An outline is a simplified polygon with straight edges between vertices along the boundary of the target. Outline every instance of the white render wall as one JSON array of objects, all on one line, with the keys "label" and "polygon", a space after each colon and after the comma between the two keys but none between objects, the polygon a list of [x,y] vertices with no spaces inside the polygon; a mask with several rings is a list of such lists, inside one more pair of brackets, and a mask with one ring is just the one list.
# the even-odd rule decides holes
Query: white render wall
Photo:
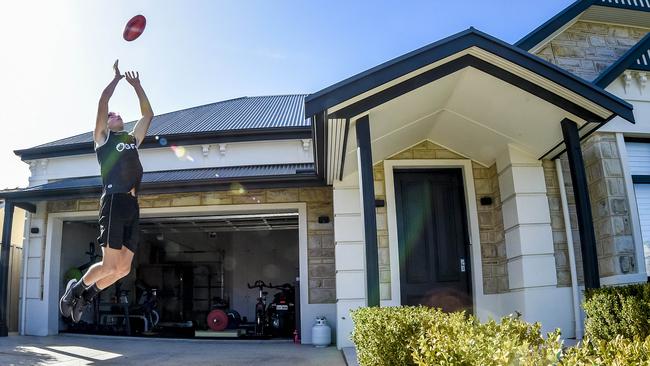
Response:
[{"label": "white render wall", "polygon": [[563,337],[571,337],[575,335],[575,325],[572,318],[571,292],[557,286],[556,268],[549,207],[542,164],[537,158],[510,145],[497,160],[497,166],[504,224],[510,293],[496,295],[501,315],[517,312],[521,313],[523,319],[529,322],[541,322],[543,332],[549,332],[557,328],[562,329]]},{"label": "white render wall", "polygon": [[[303,163],[313,163],[313,151],[311,145],[311,140],[295,140],[278,140],[247,142],[239,142],[223,144],[189,145],[180,147],[185,151],[173,148],[169,145],[158,148],[143,148],[139,150],[141,161],[145,172],[167,170],[254,165]],[[93,152],[92,154],[57,157],[30,161],[30,186],[46,183],[51,180],[74,177],[99,176],[100,172],[96,156]]]},{"label": "white render wall", "polygon": [[353,346],[350,337],[353,327],[350,311],[367,305],[366,286],[364,226],[361,203],[361,195],[358,174],[352,174],[342,181],[334,180],[333,198],[335,243],[336,283],[336,290],[337,338],[336,343],[338,348],[349,347]]},{"label": "white render wall", "polygon": [[619,132],[629,136],[646,136],[650,135],[650,86],[647,81],[643,82],[641,76],[649,77],[650,73],[646,73],[635,71],[627,71],[629,78],[625,74],[620,76],[611,83],[605,90],[632,104],[634,109],[635,124],[631,123],[617,116],[598,130],[600,131],[607,132]]},{"label": "white render wall", "polygon": [[[46,276],[48,272],[46,267],[52,267],[45,264],[45,245],[47,229],[47,224],[46,203],[42,202],[37,205],[37,210],[35,214],[31,214],[31,220],[26,220],[25,235],[23,246],[23,259],[26,266],[25,301],[25,313],[29,315],[29,320],[25,322],[24,334],[44,336],[50,334],[56,334],[52,331],[47,331],[51,325],[58,328],[58,324],[48,324],[48,301],[45,295],[46,287],[44,282],[50,276]],[[36,234],[31,233],[30,228],[38,228],[40,231]],[[23,314],[21,311],[21,323],[23,320]]]}]

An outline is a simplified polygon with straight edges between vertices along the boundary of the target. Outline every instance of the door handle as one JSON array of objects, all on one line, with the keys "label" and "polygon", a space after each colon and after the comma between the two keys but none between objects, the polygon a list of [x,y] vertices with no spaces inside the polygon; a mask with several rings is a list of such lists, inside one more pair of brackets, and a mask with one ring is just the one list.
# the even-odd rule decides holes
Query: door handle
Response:
[{"label": "door handle", "polygon": [[464,258],[460,258],[460,271],[462,272],[466,272],[465,260]]}]

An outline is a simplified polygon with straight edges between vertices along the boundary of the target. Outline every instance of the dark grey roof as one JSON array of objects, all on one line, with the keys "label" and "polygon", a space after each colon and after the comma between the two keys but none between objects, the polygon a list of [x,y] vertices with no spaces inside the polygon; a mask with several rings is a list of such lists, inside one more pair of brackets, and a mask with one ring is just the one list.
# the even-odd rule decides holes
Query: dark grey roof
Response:
[{"label": "dark grey roof", "polygon": [[[310,95],[305,100],[306,117],[310,117],[322,112],[333,106],[355,97],[416,70],[472,47],[478,47],[535,73],[607,109],[611,116],[618,115],[634,124],[633,108],[631,104],[559,67],[490,35],[471,27],[470,28],[369,69]],[[354,109],[354,105],[336,111],[335,118],[348,118],[368,110],[371,103],[382,103],[403,93],[407,90],[421,84],[403,82],[375,94],[379,95],[372,102],[370,96],[356,102],[360,110]],[[575,108],[571,101],[558,102],[562,97],[548,92],[539,98],[544,98],[590,122],[604,122],[605,118],[596,116],[579,106]],[[454,72],[453,68],[441,68],[440,74]],[[419,83],[424,83],[427,77],[418,75]],[[515,84],[516,77],[502,80]],[[432,78],[439,74],[432,71],[427,71]],[[314,146],[325,146],[321,143]]]},{"label": "dark grey roof", "polygon": [[597,0],[594,5],[598,5],[615,7],[635,10],[650,11],[650,0]]},{"label": "dark grey roof", "polygon": [[609,85],[626,70],[630,69],[644,71],[650,71],[650,32],[634,46],[630,49],[613,64],[603,71],[593,82],[595,84],[603,88],[607,87]]},{"label": "dark grey roof", "polygon": [[637,70],[650,71],[650,47],[646,46],[641,54],[630,66],[631,69]]},{"label": "dark grey roof", "polygon": [[[143,176],[141,190],[146,193],[153,188],[165,186],[169,192],[191,190],[192,186],[201,186],[217,185],[238,182],[255,182],[270,181],[279,183],[283,180],[294,178],[309,178],[315,176],[313,163],[299,163],[297,164],[283,164],[206,168],[145,172]],[[101,188],[101,179],[98,175],[91,177],[83,177],[67,178],[36,186],[19,189],[4,190],[0,191],[0,198],[38,197],[56,195],[57,198],[70,194],[93,193],[99,192]]]},{"label": "dark grey roof", "polygon": [[[146,136],[165,136],[185,134],[210,133],[237,130],[248,130],[280,128],[310,127],[309,120],[304,119],[304,99],[306,95],[298,94],[294,95],[286,95],[243,97],[209,104],[163,114],[155,116]],[[50,142],[30,148],[35,149],[83,143],[89,143],[93,142],[92,131],[82,134]],[[125,124],[126,131],[132,129],[136,120]],[[90,121],[89,125],[94,122]]]}]

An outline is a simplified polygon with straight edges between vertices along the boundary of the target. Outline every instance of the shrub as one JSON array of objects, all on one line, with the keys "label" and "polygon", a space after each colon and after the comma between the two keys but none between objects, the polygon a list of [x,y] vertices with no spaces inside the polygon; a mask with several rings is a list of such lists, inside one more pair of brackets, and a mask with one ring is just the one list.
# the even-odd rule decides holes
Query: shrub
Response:
[{"label": "shrub", "polygon": [[355,344],[360,365],[376,365],[380,366],[401,365],[536,365],[557,363],[561,348],[559,331],[552,333],[546,339],[541,336],[539,323],[529,324],[512,317],[503,318],[500,322],[492,321],[482,324],[474,317],[461,313],[448,314],[436,309],[421,307],[388,307],[384,308],[362,308],[353,312],[352,317],[355,324],[352,339]]},{"label": "shrub", "polygon": [[607,365],[617,366],[650,365],[650,338],[629,338],[619,335],[608,339],[586,339],[575,347],[563,349],[559,329],[545,337],[541,335],[539,323],[529,324],[515,317],[506,317],[498,321],[478,322],[476,318],[462,313],[448,314],[436,309],[421,307],[386,307],[382,308],[362,308],[353,312],[352,316],[355,326],[352,337],[356,347],[359,365],[366,366],[416,365],[420,366],[439,365],[533,366],[542,365],[568,366]]},{"label": "shrub", "polygon": [[511,365],[549,365],[557,363],[562,350],[559,331],[549,334],[546,339],[541,336],[539,323],[529,324],[512,317],[505,317],[498,323],[492,320],[486,323],[481,324],[473,317],[466,318],[459,314],[450,314],[446,323],[429,323],[424,325],[418,338],[408,346],[412,349],[413,360],[418,366],[433,365],[483,365],[488,366]]},{"label": "shrub", "polygon": [[646,365],[650,364],[650,337],[644,341],[627,339],[621,336],[618,336],[609,341],[601,340],[592,340],[586,339],[577,346],[567,349],[562,359],[561,365],[572,366],[589,366],[596,365],[619,366]]},{"label": "shrub", "polygon": [[629,339],[645,340],[650,334],[650,284],[638,284],[616,287],[608,287],[586,291],[586,300],[583,306],[587,317],[585,327],[585,334],[588,338],[603,340],[611,340],[619,336]]},{"label": "shrub", "polygon": [[380,308],[360,308],[352,313],[352,318],[355,326],[352,335],[352,339],[356,347],[357,355],[360,365],[374,365],[378,366],[401,365],[413,365],[411,353],[407,346],[420,332],[423,323],[427,318],[436,317],[441,321],[443,320],[440,313],[424,307],[384,307]]}]

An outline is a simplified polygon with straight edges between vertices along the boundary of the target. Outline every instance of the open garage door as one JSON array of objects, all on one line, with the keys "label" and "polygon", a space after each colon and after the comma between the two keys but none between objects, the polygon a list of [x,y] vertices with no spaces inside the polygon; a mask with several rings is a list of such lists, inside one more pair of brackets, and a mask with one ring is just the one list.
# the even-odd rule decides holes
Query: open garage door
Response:
[{"label": "open garage door", "polygon": [[[62,320],[59,327],[63,331],[90,333],[190,337],[290,338],[299,327],[299,297],[298,293],[299,263],[298,212],[268,212],[217,215],[148,217],[141,219],[139,243],[130,274],[103,292],[91,310],[85,313],[81,323],[74,325]],[[91,248],[97,236],[96,221],[66,221],[63,231],[63,242],[61,260],[63,284],[71,275],[81,275],[74,269],[100,259],[92,257]],[[96,246],[96,255],[102,251]]]}]

